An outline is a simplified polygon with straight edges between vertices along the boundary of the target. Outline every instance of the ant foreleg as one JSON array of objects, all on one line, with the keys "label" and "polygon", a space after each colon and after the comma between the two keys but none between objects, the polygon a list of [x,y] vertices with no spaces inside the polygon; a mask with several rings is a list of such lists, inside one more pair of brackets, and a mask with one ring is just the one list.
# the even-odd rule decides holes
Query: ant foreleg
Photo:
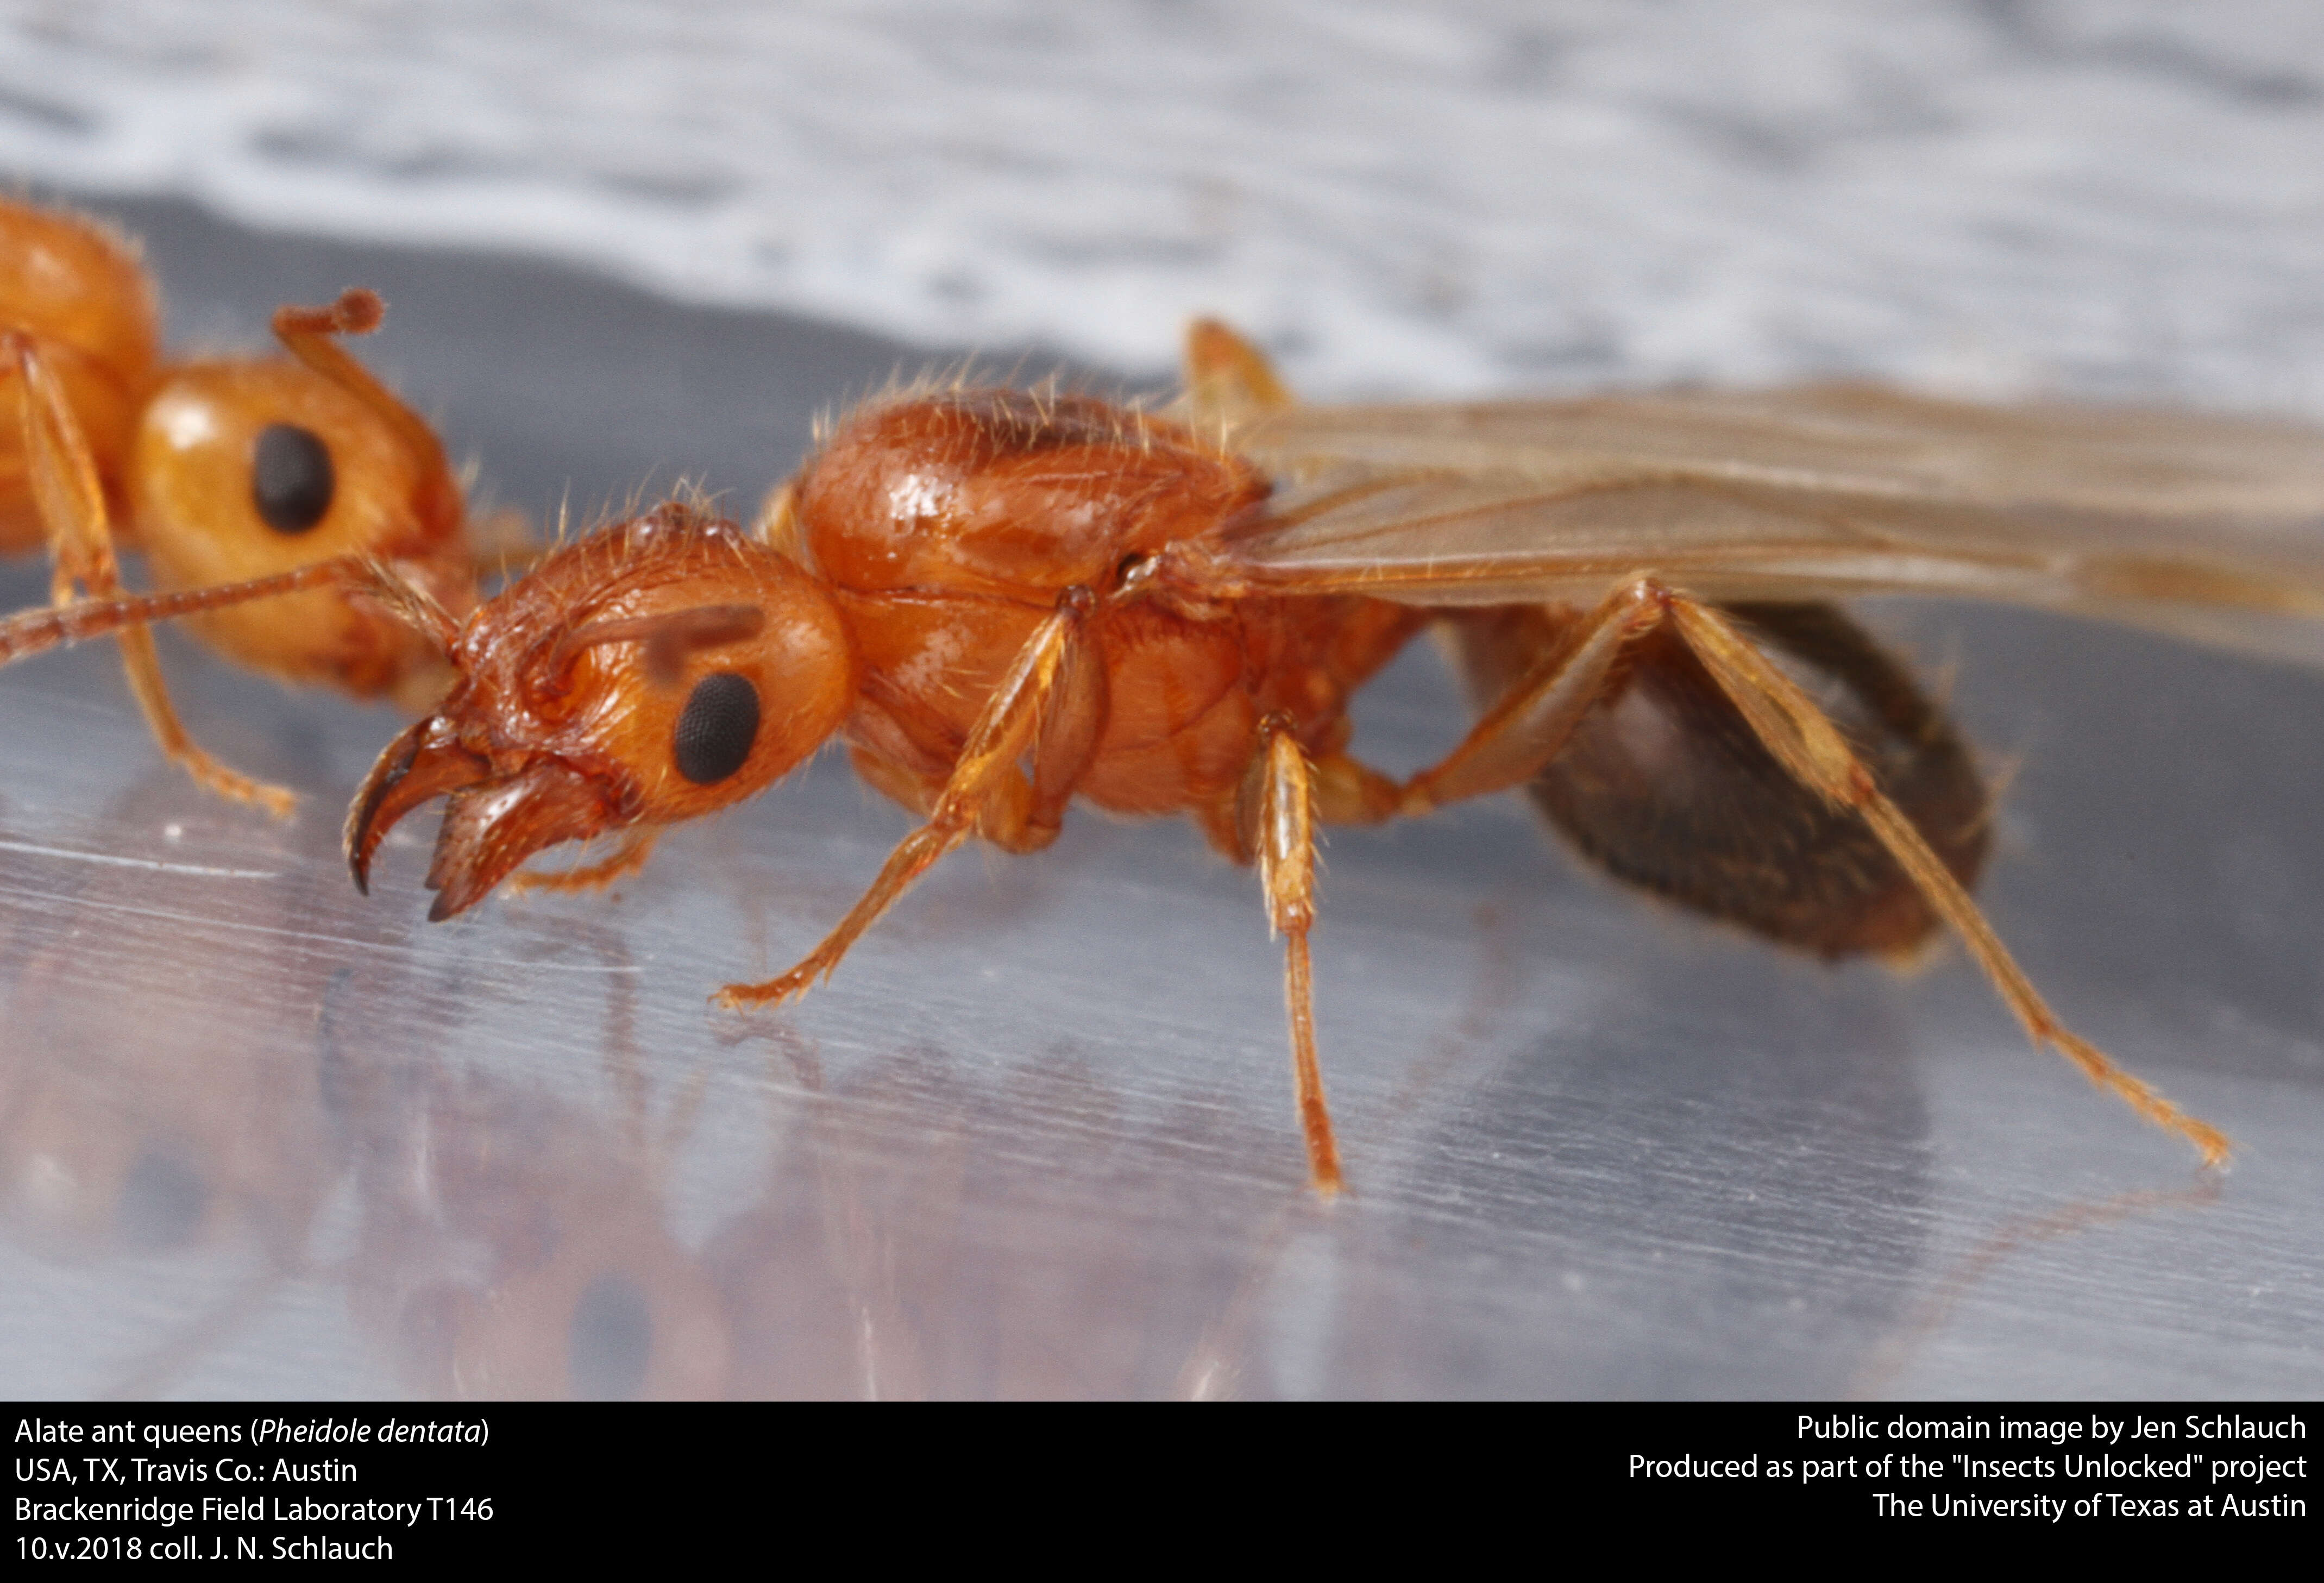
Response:
[{"label": "ant foreleg", "polygon": [[[37,509],[49,532],[53,562],[52,601],[57,606],[117,598],[123,593],[106,502],[92,453],[62,386],[26,336],[10,336],[8,347],[23,386],[22,425],[26,469]],[[293,813],[297,798],[289,789],[262,783],[228,768],[196,746],[176,713],[162,678],[160,660],[150,631],[133,626],[116,632],[127,681],[160,748],[203,788],[233,800],[257,804],[279,818]]]},{"label": "ant foreleg", "polygon": [[[980,828],[1005,847],[1030,851],[1046,842],[1039,827],[1046,790],[1056,805],[1047,825],[1048,834],[1103,728],[1102,664],[1087,640],[1087,622],[1094,600],[1085,589],[1067,589],[1056,612],[1038,627],[983,707],[926,823],[897,846],[872,885],[836,928],[806,959],[778,979],[756,985],[729,985],[714,999],[730,1009],[780,1002],[804,993],[817,979],[827,978],[851,946],[917,879]],[[1029,750],[1038,755],[1030,787],[1018,766]],[[1056,758],[1055,769],[1038,761]]]},{"label": "ant foreleg", "polygon": [[2190,1141],[2213,1167],[2226,1162],[2231,1145],[2220,1132],[2186,1114],[2151,1086],[2125,1072],[2100,1051],[2064,1027],[2020,970],[1969,896],[1917,829],[1882,790],[1823,713],[1718,611],[1683,596],[1657,590],[1682,637],[1773,756],[1799,781],[1837,808],[1858,813],[1930,903],[1963,940],[1988,979],[2037,1045],[2049,1044],[2072,1061],[2094,1084],[2121,1099],[2147,1118]]}]

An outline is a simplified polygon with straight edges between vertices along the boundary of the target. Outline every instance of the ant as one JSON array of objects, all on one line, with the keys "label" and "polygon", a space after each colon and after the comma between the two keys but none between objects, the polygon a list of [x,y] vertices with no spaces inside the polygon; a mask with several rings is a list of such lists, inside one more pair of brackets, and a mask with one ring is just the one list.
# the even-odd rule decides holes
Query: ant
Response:
[{"label": "ant", "polygon": [[[678,500],[557,550],[464,621],[374,558],[347,558],[237,585],[32,613],[0,624],[0,660],[124,627],[323,584],[366,590],[448,656],[456,678],[442,704],[389,745],[353,799],[344,844],[359,888],[390,829],[424,802],[447,799],[427,879],[435,921],[466,911],[545,847],[614,833],[615,855],[566,883],[603,884],[641,865],[659,831],[755,796],[837,735],[862,778],[923,819],[830,935],[788,973],[718,995],[730,1008],[781,1003],[808,989],[920,876],[973,835],[1020,854],[1049,845],[1074,798],[1120,815],[1187,814],[1219,851],[1258,870],[1271,931],[1282,937],[1296,1091],[1314,1190],[1329,1198],[1344,1183],[1314,1046],[1310,956],[1318,823],[1376,824],[1519,787],[1587,859],[1629,884],[1809,953],[1904,955],[1950,928],[2033,1037],[2218,1166],[2229,1144],[2061,1023],[1969,898],[1988,851],[1990,796],[1943,711],[1831,600],[1851,593],[1917,592],[2010,600],[2262,645],[2298,640],[2324,612],[2324,568],[2290,529],[2324,510],[2319,436],[2292,424],[2124,410],[1981,408],[1855,386],[1451,406],[1312,408],[1294,402],[1260,353],[1222,325],[1192,329],[1186,396],[1167,414],[1053,391],[921,384],[869,401],[835,426],[749,529]],[[1351,754],[1349,699],[1418,631],[1443,629],[1482,713],[1442,760],[1398,781]]]},{"label": "ant", "polygon": [[[379,327],[384,306],[374,292],[352,289],[326,308],[281,307],[272,327],[291,360],[163,360],[154,290],[131,243],[93,218],[0,200],[0,554],[48,548],[54,604],[120,596],[119,550],[138,549],[161,590],[190,589],[244,580],[355,553],[375,557],[446,610],[466,613],[479,597],[462,492],[434,432],[339,344]],[[447,678],[440,652],[372,601],[322,589],[266,610],[218,610],[196,622],[197,635],[232,660],[293,683],[334,686],[358,697],[387,696],[416,712],[440,695]],[[172,708],[150,633],[128,629],[118,635],[129,684],[160,747],[207,790],[287,816],[295,797],[224,766],[194,742]]]}]

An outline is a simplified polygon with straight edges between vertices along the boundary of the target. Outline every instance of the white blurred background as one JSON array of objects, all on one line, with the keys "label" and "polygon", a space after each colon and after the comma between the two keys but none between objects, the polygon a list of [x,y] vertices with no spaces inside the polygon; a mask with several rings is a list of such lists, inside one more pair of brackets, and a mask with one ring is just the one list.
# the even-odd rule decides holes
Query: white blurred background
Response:
[{"label": "white blurred background", "polygon": [[1075,4],[565,0],[9,0],[0,7],[0,172],[98,193],[186,196],[250,225],[383,241],[486,244],[578,261],[684,299],[788,309],[934,346],[1044,347],[1130,373],[1160,373],[1185,316],[1221,311],[1259,332],[1313,394],[1425,393],[1866,372],[1978,395],[2048,389],[2324,412],[2324,7],[2296,0],[1927,0],[1877,5],[1579,0],[1082,0]]}]

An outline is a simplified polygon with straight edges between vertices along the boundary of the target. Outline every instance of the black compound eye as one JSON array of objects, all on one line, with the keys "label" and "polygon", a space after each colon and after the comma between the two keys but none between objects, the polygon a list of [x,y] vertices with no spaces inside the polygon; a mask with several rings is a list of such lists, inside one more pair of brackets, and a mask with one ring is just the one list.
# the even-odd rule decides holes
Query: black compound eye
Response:
[{"label": "black compound eye", "polygon": [[690,782],[706,785],[724,780],[739,770],[750,756],[761,722],[760,700],[754,686],[745,677],[732,673],[707,676],[693,687],[677,727],[674,753],[678,771]]},{"label": "black compound eye", "polygon": [[329,511],[336,489],[336,470],[328,449],[311,430],[294,425],[276,423],[261,431],[254,448],[252,491],[255,510],[271,529],[286,535],[302,534],[313,529]]}]

